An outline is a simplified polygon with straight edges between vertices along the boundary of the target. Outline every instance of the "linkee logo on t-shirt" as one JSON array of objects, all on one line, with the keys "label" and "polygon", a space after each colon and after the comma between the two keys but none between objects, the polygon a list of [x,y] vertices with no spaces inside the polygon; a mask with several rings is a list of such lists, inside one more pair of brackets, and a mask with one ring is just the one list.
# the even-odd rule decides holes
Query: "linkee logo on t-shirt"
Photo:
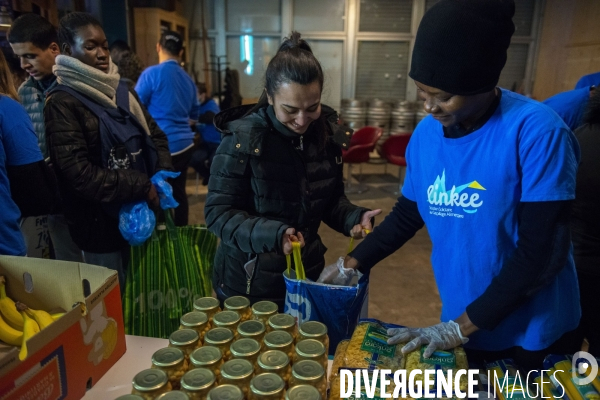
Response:
[{"label": "linkee logo on t-shirt", "polygon": [[473,214],[477,212],[477,209],[483,205],[483,201],[477,192],[467,191],[467,189],[472,189],[478,191],[487,190],[475,180],[468,183],[458,186],[453,185],[450,190],[446,190],[446,186],[445,169],[440,177],[438,174],[434,183],[427,188],[427,199],[430,206],[430,214],[442,217],[447,217],[464,218],[464,214],[454,208],[459,207],[464,213]]}]

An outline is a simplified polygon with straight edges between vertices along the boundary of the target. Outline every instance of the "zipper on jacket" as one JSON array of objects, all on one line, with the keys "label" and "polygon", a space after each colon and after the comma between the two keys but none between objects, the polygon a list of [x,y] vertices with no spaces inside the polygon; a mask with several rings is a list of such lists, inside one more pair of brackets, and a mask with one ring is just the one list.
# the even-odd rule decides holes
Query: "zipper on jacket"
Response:
[{"label": "zipper on jacket", "polygon": [[[250,294],[251,284],[252,281],[256,271],[256,267],[257,257],[256,255],[255,257],[248,261],[243,267],[246,273],[247,281],[247,289],[246,294]],[[249,270],[251,270],[250,273],[249,272],[248,274]]]}]

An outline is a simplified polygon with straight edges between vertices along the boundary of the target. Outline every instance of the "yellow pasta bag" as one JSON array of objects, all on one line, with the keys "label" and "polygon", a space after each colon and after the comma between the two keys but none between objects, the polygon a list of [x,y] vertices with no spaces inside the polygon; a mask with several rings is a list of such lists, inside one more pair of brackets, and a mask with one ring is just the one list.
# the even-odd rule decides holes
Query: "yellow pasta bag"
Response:
[{"label": "yellow pasta bag", "polygon": [[[424,373],[427,370],[442,370],[446,376],[446,371],[451,370],[455,373],[458,369],[469,369],[467,358],[464,349],[460,346],[450,350],[436,350],[428,359],[422,355],[428,345],[424,345],[417,349],[411,352],[406,355],[406,370],[408,376],[414,370],[419,370]],[[468,380],[466,374],[460,377],[460,390],[466,392],[468,388]],[[415,381],[420,381],[423,386],[423,374],[415,375]],[[429,390],[436,391],[436,386]]]},{"label": "yellow pasta bag", "polygon": [[335,377],[339,376],[339,369],[344,366],[344,357],[349,341],[350,340],[342,340],[338,345],[335,352],[332,364],[331,373],[330,377],[328,378],[331,383]]}]

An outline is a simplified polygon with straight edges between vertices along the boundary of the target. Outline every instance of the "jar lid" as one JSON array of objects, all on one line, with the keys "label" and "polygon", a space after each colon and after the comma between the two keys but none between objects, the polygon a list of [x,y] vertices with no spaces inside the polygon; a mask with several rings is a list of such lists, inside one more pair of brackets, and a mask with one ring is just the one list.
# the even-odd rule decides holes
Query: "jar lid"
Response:
[{"label": "jar lid", "polygon": [[252,306],[252,312],[256,315],[269,315],[277,313],[278,309],[278,305],[270,301],[259,301]]},{"label": "jar lid", "polygon": [[232,331],[227,328],[220,327],[218,328],[214,328],[209,330],[205,335],[204,340],[206,344],[219,345],[226,344],[232,340],[234,336]]},{"label": "jar lid", "polygon": [[251,376],[253,372],[253,367],[251,363],[247,360],[243,359],[233,359],[224,363],[221,369],[221,376],[224,378],[237,380],[247,378]]},{"label": "jar lid", "polygon": [[184,355],[183,351],[178,348],[174,347],[168,347],[157,350],[152,356],[152,364],[158,367],[163,368],[175,367],[176,366],[184,361]]},{"label": "jar lid", "polygon": [[255,320],[250,320],[242,322],[238,325],[237,331],[240,335],[245,336],[257,336],[263,334],[266,330],[265,325],[261,321]]},{"label": "jar lid", "polygon": [[328,331],[326,325],[320,322],[316,321],[309,321],[300,325],[299,329],[299,333],[304,336],[308,338],[314,338],[326,335]]},{"label": "jar lid", "polygon": [[208,322],[208,317],[205,312],[197,311],[192,311],[182,316],[180,320],[181,325],[187,327],[200,327]]},{"label": "jar lid", "polygon": [[258,361],[258,365],[262,368],[266,370],[279,370],[289,365],[289,358],[287,354],[282,351],[278,350],[269,350],[264,352],[259,356]]},{"label": "jar lid", "polygon": [[170,335],[169,340],[170,344],[174,346],[185,346],[192,345],[198,342],[199,338],[199,333],[192,329],[181,329],[176,331],[175,331]]},{"label": "jar lid", "polygon": [[242,390],[238,387],[234,385],[230,384],[224,384],[212,389],[208,394],[207,400],[243,400],[244,396]]},{"label": "jar lid", "polygon": [[272,373],[263,373],[256,376],[251,380],[250,387],[251,392],[257,395],[262,396],[271,396],[279,394],[283,392],[285,385],[284,381],[279,375]]},{"label": "jar lid", "polygon": [[253,339],[249,338],[243,338],[233,342],[230,347],[231,353],[234,357],[251,357],[258,354],[261,350],[261,346],[259,342]]},{"label": "jar lid", "polygon": [[211,311],[217,309],[220,305],[220,303],[218,299],[211,297],[204,297],[198,299],[194,301],[194,309],[198,310],[199,311]]},{"label": "jar lid", "polygon": [[294,317],[288,314],[275,314],[269,318],[268,323],[273,329],[288,329],[293,327],[297,323]]},{"label": "jar lid", "polygon": [[317,340],[313,339],[305,339],[297,342],[295,348],[296,352],[299,356],[308,358],[313,357],[318,357],[324,355],[325,351],[325,348],[324,344]]},{"label": "jar lid", "polygon": [[127,394],[125,395],[119,396],[116,400],[144,400],[144,398],[138,395],[132,394]]},{"label": "jar lid", "polygon": [[322,400],[319,391],[315,387],[308,385],[297,385],[291,388],[287,391],[285,399],[288,400]]},{"label": "jar lid", "polygon": [[185,393],[177,390],[176,390],[165,393],[164,393],[155,398],[155,400],[190,400],[189,396]]},{"label": "jar lid", "polygon": [[222,355],[220,349],[216,347],[212,346],[203,346],[193,351],[190,355],[190,360],[195,367],[199,367],[210,366],[214,365],[222,359]]},{"label": "jar lid", "polygon": [[213,323],[218,326],[230,326],[239,323],[241,318],[239,313],[235,311],[221,311],[214,314],[213,319]]},{"label": "jar lid", "polygon": [[224,301],[224,305],[225,309],[234,311],[241,310],[250,306],[250,302],[246,297],[240,296],[232,296],[234,297],[230,297]]},{"label": "jar lid", "polygon": [[140,392],[149,392],[161,389],[162,388],[167,385],[168,379],[167,374],[163,371],[159,369],[146,369],[136,374],[132,382],[134,389]]},{"label": "jar lid", "polygon": [[196,391],[203,390],[208,388],[214,384],[216,380],[215,374],[211,370],[204,368],[195,368],[185,373],[181,379],[181,387],[186,390],[192,391]]},{"label": "jar lid", "polygon": [[289,332],[285,331],[271,331],[265,335],[264,340],[264,344],[268,347],[284,347],[293,344],[293,337]]},{"label": "jar lid", "polygon": [[304,381],[315,381],[323,377],[325,372],[323,366],[317,362],[312,360],[303,360],[296,363],[292,366],[292,374],[296,379]]}]

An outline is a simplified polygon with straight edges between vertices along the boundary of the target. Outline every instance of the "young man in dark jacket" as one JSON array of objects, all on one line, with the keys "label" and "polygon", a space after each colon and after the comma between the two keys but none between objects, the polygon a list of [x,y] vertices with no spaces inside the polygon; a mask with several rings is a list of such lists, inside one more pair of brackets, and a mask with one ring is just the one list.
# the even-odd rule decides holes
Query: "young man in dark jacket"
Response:
[{"label": "young man in dark jacket", "polygon": [[[15,20],[11,26],[8,36],[9,42],[23,69],[29,74],[29,78],[19,87],[18,94],[21,102],[32,121],[39,147],[45,160],[49,162],[50,158],[47,146],[43,111],[47,94],[57,86],[56,77],[53,73],[52,69],[55,64],[55,57],[60,53],[56,29],[48,20],[36,14],[24,14]],[[81,251],[71,238],[64,215],[56,213],[48,216],[48,229],[52,242],[55,258],[59,260],[81,262]],[[36,236],[33,242],[37,243],[37,232],[33,231]],[[32,216],[32,218],[39,218],[39,216]]]}]

